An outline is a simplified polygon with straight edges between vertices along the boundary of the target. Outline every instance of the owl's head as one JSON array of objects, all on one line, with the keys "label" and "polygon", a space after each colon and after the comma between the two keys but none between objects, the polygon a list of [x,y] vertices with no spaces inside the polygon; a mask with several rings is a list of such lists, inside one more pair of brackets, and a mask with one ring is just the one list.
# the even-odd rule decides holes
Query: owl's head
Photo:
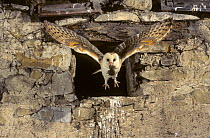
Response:
[{"label": "owl's head", "polygon": [[102,61],[104,67],[109,68],[111,66],[113,66],[118,67],[120,64],[120,59],[118,54],[116,53],[106,53],[103,58]]}]

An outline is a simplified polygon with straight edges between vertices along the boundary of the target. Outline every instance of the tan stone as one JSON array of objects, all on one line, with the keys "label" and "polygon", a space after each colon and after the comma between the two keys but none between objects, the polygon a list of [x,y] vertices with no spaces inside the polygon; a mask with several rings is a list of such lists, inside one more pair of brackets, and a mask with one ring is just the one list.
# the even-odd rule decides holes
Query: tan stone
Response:
[{"label": "tan stone", "polygon": [[84,18],[68,18],[61,20],[57,20],[54,22],[60,26],[69,25],[73,25],[84,22],[87,22],[88,20]]},{"label": "tan stone", "polygon": [[202,80],[201,81],[206,84],[210,84],[210,72],[205,72],[202,77]]},{"label": "tan stone", "polygon": [[137,15],[133,13],[129,12],[127,12],[123,11],[125,12],[121,12],[111,13],[103,14],[99,16],[94,20],[98,22],[107,21],[127,21],[140,22],[140,21]]},{"label": "tan stone", "polygon": [[141,72],[141,76],[147,79],[152,80],[173,80],[182,79],[186,77],[187,75],[187,74],[178,69],[174,70],[170,69],[172,70],[165,69],[163,70],[155,70],[145,71]]},{"label": "tan stone", "polygon": [[36,80],[40,78],[43,74],[40,70],[33,70],[30,75],[31,78],[36,79]]},{"label": "tan stone", "polygon": [[173,20],[198,20],[199,18],[199,17],[191,15],[183,14],[179,14],[168,12],[147,12],[143,13],[140,13],[140,17],[139,15],[140,20],[145,22],[158,21],[163,21],[170,18],[173,18]]},{"label": "tan stone", "polygon": [[55,56],[49,59],[36,59],[27,57],[20,53],[17,54],[17,58],[21,63],[21,67],[24,68],[28,67],[33,68],[52,69],[50,68],[57,67],[58,67],[59,63],[59,61],[63,60],[62,59],[62,56],[61,55]]},{"label": "tan stone", "polygon": [[188,94],[192,92],[193,92],[194,89],[192,87],[185,85],[182,86],[178,88],[176,88],[175,93],[177,95]]},{"label": "tan stone", "polygon": [[192,94],[194,98],[198,103],[205,104],[210,104],[210,91],[204,91],[200,89],[195,89],[193,93]]},{"label": "tan stone", "polygon": [[2,110],[0,113],[0,127],[5,125],[6,121],[6,120],[1,114]]},{"label": "tan stone", "polygon": [[92,108],[94,102],[92,100],[89,100],[85,101],[85,102],[80,104],[80,107],[88,108]]},{"label": "tan stone", "polygon": [[93,108],[84,108],[81,107],[77,108],[74,110],[73,111],[74,118],[77,120],[87,120],[92,119],[95,112],[95,109]]},{"label": "tan stone", "polygon": [[15,115],[19,117],[23,117],[23,116],[32,114],[33,113],[30,109],[20,108],[20,107],[15,110]]}]

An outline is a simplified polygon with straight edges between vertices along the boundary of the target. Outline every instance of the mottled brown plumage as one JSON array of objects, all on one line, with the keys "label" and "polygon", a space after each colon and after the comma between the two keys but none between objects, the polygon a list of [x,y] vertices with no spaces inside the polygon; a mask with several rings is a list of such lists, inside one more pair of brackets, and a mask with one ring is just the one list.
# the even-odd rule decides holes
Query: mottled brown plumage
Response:
[{"label": "mottled brown plumage", "polygon": [[76,52],[89,55],[90,56],[99,63],[99,60],[102,59],[103,55],[99,50],[86,39],[83,37],[77,34],[73,31],[49,22],[45,20],[44,23],[45,28],[47,33],[51,35],[54,39],[63,44],[67,46],[68,46],[76,51]]},{"label": "mottled brown plumage", "polygon": [[114,79],[114,86],[119,88],[118,83],[119,83],[116,78],[117,78],[119,72],[122,64],[125,60],[126,59],[132,55],[139,52],[143,53],[144,52],[151,46],[156,44],[166,37],[169,33],[171,30],[172,26],[171,19],[166,21],[154,24],[150,29],[146,31],[141,34],[138,34],[129,38],[129,39],[117,46],[113,52],[109,52],[103,55],[99,50],[86,39],[83,37],[77,34],[71,30],[56,25],[47,21],[44,21],[44,25],[47,33],[49,33],[54,39],[63,44],[75,50],[76,52],[89,55],[91,57],[95,60],[100,64],[101,68],[98,72],[101,71],[105,81],[104,85],[105,89],[110,86],[107,83],[108,79],[110,78]]},{"label": "mottled brown plumage", "polygon": [[122,60],[122,62],[129,57],[134,54],[139,52],[141,53],[145,52],[148,48],[149,46],[154,45],[161,41],[163,39],[170,33],[172,26],[172,20],[170,19],[163,22],[155,23],[157,24],[152,25],[150,29],[146,31],[141,34],[138,34],[129,38],[124,42],[117,46],[114,51],[116,53],[118,53]]}]

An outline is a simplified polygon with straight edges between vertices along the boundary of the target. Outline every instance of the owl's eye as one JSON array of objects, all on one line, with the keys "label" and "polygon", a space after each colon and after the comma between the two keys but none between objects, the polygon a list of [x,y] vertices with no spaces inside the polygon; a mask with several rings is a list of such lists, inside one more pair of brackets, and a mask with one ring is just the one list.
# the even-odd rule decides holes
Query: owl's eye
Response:
[{"label": "owl's eye", "polygon": [[114,61],[116,61],[115,57],[113,60]]},{"label": "owl's eye", "polygon": [[107,59],[107,63],[108,62],[111,60]]}]

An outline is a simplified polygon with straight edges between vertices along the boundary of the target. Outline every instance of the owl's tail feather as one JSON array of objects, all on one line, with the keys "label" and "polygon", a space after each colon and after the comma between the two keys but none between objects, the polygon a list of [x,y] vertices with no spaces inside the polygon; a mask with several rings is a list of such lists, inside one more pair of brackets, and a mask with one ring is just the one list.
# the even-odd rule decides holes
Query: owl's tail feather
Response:
[{"label": "owl's tail feather", "polygon": [[91,74],[93,75],[98,73],[101,72],[101,69],[98,70]]}]

